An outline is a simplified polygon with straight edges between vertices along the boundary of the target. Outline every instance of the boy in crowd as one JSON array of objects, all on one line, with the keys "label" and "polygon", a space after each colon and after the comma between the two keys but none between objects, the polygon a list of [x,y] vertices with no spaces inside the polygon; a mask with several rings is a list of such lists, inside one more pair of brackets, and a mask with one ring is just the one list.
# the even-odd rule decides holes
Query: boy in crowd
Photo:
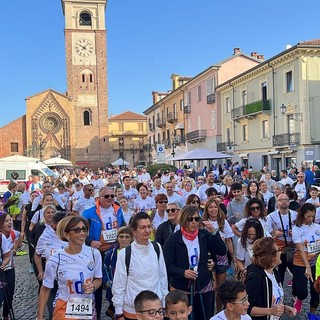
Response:
[{"label": "boy in crowd", "polygon": [[153,292],[148,290],[144,290],[139,293],[136,297],[134,301],[134,307],[137,315],[137,319],[142,320],[163,320],[164,313],[165,311],[162,306],[161,302],[158,296],[158,295]]},{"label": "boy in crowd", "polygon": [[219,288],[219,293],[221,301],[225,307],[225,309],[211,318],[210,320],[225,320],[234,319],[247,320],[251,320],[251,316],[247,315],[248,306],[249,308],[248,296],[245,289],[245,285],[242,282],[233,280],[228,280],[223,282]]},{"label": "boy in crowd", "polygon": [[168,293],[165,299],[166,315],[166,317],[170,320],[188,320],[189,315],[192,311],[192,308],[193,307],[189,306],[189,301],[187,296],[186,293],[180,290],[173,290]]}]

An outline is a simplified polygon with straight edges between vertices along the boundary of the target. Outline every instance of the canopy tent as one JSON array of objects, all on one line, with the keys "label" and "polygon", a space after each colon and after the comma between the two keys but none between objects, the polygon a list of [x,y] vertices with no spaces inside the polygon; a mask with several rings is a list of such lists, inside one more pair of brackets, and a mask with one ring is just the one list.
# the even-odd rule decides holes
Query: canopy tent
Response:
[{"label": "canopy tent", "polygon": [[48,159],[42,162],[49,167],[62,166],[72,166],[72,163],[68,160],[62,158],[56,157]]},{"label": "canopy tent", "polygon": [[119,158],[119,159],[112,163],[112,165],[117,166],[125,165],[129,165],[129,163],[123,159],[121,158]]},{"label": "canopy tent", "polygon": [[37,158],[28,157],[19,155],[14,155],[3,158],[0,158],[0,161],[11,162],[36,162],[40,160]]},{"label": "canopy tent", "polygon": [[234,157],[231,155],[222,153],[206,149],[198,148],[195,149],[179,155],[167,160],[174,161],[195,160],[203,160],[218,159],[222,159]]}]

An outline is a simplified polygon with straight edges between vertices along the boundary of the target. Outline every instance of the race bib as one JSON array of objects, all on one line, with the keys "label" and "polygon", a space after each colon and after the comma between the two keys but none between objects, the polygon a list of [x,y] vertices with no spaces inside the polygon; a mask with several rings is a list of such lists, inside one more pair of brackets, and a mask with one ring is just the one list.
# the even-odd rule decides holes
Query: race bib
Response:
[{"label": "race bib", "polygon": [[65,318],[82,319],[92,319],[92,298],[72,298],[67,301],[66,313]]},{"label": "race bib", "polygon": [[102,230],[102,234],[104,241],[108,243],[116,241],[117,237],[117,229],[112,229],[108,230]]},{"label": "race bib", "polygon": [[320,242],[311,242],[313,243],[308,243],[307,246],[307,250],[308,254],[315,254],[320,252]]}]

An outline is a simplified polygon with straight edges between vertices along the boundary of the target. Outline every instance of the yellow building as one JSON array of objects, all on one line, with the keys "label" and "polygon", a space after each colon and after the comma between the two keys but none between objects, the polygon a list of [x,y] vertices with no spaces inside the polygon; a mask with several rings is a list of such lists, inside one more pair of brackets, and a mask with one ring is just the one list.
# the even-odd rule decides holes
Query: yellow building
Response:
[{"label": "yellow building", "polygon": [[148,160],[147,159],[148,148],[147,145],[147,117],[133,112],[128,111],[109,118],[109,142],[111,151],[110,156],[110,164],[120,158],[130,163],[130,166],[135,166],[139,164],[146,164],[146,161],[151,162],[150,156]]}]

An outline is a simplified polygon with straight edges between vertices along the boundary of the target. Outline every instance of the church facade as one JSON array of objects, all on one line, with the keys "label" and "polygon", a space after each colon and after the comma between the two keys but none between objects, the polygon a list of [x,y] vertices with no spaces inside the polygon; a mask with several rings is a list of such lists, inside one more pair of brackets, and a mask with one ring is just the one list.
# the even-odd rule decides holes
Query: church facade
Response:
[{"label": "church facade", "polygon": [[74,165],[96,167],[106,166],[110,158],[109,148],[108,115],[107,49],[105,20],[106,0],[61,0],[65,22],[66,73],[67,81],[67,93],[60,93],[49,89],[26,98],[26,115],[0,128],[0,157],[16,154],[31,156],[43,159],[59,156],[72,161]]}]

